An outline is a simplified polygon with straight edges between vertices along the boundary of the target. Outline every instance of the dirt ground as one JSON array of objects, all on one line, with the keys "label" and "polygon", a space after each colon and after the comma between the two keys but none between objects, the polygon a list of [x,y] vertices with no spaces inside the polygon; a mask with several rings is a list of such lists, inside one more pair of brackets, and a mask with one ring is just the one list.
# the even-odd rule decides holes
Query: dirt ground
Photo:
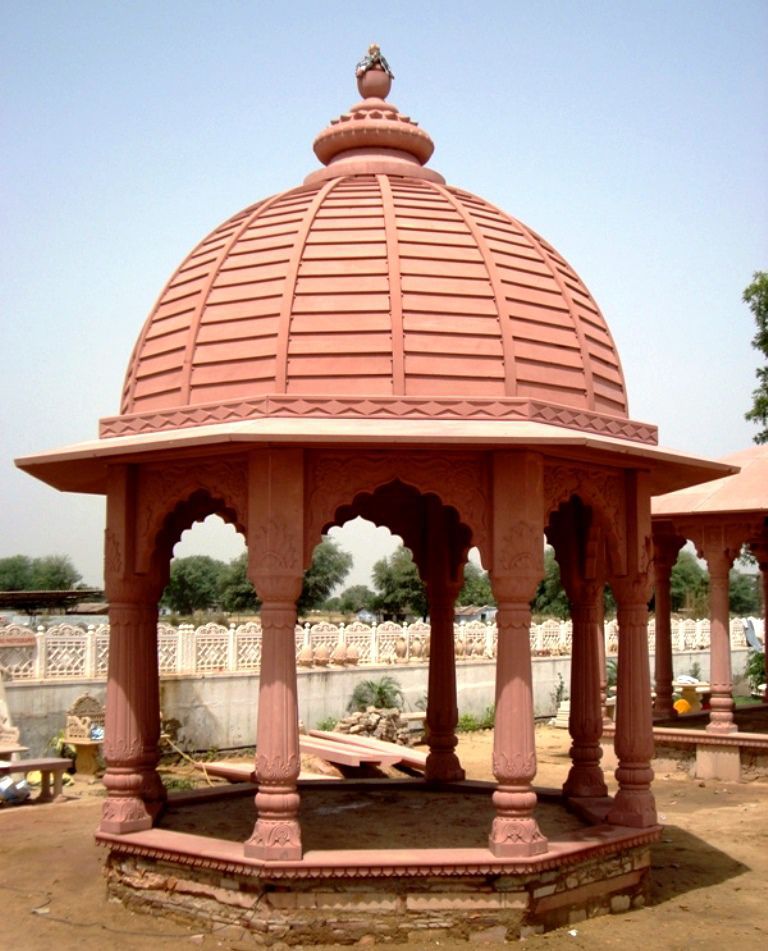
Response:
[{"label": "dirt ground", "polygon": [[[652,901],[642,910],[583,921],[574,927],[524,940],[529,949],[602,949],[606,948],[701,949],[715,951],[768,946],[768,781],[733,784],[694,780],[679,772],[660,771],[654,785],[659,813],[665,829],[661,842],[654,848]],[[104,853],[92,839],[100,808],[100,786],[79,781],[67,788],[67,802],[0,808],[0,915],[4,948],[97,951],[120,944],[123,949],[177,949],[197,947],[208,949],[252,949],[256,946],[230,932],[206,933],[171,920],[132,913],[106,897],[102,868]],[[540,726],[537,730],[539,765],[537,786],[558,787],[568,769],[568,732]],[[490,779],[491,732],[463,734],[458,751],[469,778]],[[461,948],[467,945],[443,941],[417,947]],[[389,822],[377,812],[376,826],[386,828]]]}]

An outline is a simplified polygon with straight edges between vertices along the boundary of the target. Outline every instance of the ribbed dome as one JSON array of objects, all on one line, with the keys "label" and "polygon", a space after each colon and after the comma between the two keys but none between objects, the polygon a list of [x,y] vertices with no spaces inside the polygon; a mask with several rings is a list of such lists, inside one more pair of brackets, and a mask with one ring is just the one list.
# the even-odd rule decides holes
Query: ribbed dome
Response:
[{"label": "ribbed dome", "polygon": [[422,166],[433,150],[429,136],[385,100],[389,79],[375,62],[358,83],[365,98],[316,138],[315,151],[328,166],[311,174],[303,185],[253,205],[226,221],[199,244],[175,272],[145,324],[129,363],[119,417],[101,421],[103,437],[263,416],[401,416],[530,418],[647,440],[653,428],[629,423],[623,377],[617,352],[600,311],[576,273],[556,251],[526,226],[470,193],[444,184],[441,175]]}]

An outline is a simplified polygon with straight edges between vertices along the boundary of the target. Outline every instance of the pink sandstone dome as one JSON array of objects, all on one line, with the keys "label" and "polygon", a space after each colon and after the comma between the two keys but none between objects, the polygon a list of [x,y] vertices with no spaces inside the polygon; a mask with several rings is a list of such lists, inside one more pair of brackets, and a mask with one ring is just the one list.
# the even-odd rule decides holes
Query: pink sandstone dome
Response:
[{"label": "pink sandstone dome", "polygon": [[424,166],[434,149],[428,134],[385,100],[391,82],[387,63],[380,56],[357,74],[362,100],[318,135],[313,148],[324,165],[298,186],[250,206],[223,223],[197,245],[172,276],[141,331],[126,373],[120,415],[101,421],[102,437],[275,416],[530,419],[647,442],[655,442],[655,427],[630,422],[619,356],[601,312],[580,278],[556,250],[524,224],[471,193],[446,184],[438,173]]}]

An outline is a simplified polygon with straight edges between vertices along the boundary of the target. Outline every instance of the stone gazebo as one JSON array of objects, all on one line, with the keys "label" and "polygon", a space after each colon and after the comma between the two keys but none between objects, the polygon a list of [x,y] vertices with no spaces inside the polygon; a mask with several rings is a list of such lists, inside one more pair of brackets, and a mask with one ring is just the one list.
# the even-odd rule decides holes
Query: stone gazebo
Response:
[{"label": "stone gazebo", "polygon": [[[672,492],[653,499],[652,510],[656,604],[655,702],[653,715],[660,720],[672,717],[672,654],[670,612],[670,577],[678,553],[689,539],[695,544],[698,555],[706,561],[709,572],[711,709],[706,743],[698,743],[697,770],[699,775],[738,780],[740,776],[740,749],[755,748],[765,757],[768,752],[768,738],[738,733],[733,711],[729,600],[729,572],[745,545],[757,560],[762,579],[764,616],[768,619],[768,445],[756,445],[721,459],[726,464],[739,467],[739,471],[712,482]],[[681,735],[681,731],[665,730],[668,736]]]},{"label": "stone gazebo", "polygon": [[[560,922],[574,907],[607,908],[610,897],[642,893],[648,870],[647,844],[659,835],[651,784],[652,728],[646,609],[652,586],[651,496],[721,476],[732,468],[658,448],[655,427],[630,420],[620,359],[598,306],[569,264],[530,228],[426,167],[434,146],[428,134],[386,100],[392,80],[386,63],[374,47],[358,69],[360,101],[316,137],[314,149],[322,164],[303,184],[245,208],[201,241],[172,276],[138,337],[126,375],[120,415],[102,420],[99,440],[18,460],[20,467],[61,490],[105,494],[107,501],[105,569],[111,628],[105,752],[107,795],[97,838],[111,849],[113,879],[148,896],[147,882],[136,883],[150,865],[198,880],[198,892],[218,874],[240,893],[239,904],[221,906],[231,918],[258,899],[264,921],[288,920],[288,929],[315,915],[328,886],[433,893],[441,877],[470,892],[464,910],[455,912],[464,930],[478,887],[500,922]],[[450,788],[465,775],[455,752],[457,714],[452,619],[468,549],[478,546],[498,603],[498,643],[492,822],[475,848],[427,849],[311,852],[302,847],[295,649],[296,602],[314,547],[331,527],[360,515],[403,536],[427,585],[432,630],[428,680],[429,788]],[[241,842],[170,832],[157,824],[167,796],[158,775],[157,603],[169,576],[173,546],[185,529],[214,512],[235,526],[247,541],[250,577],[262,601],[263,652],[258,705],[255,805],[252,834]],[[529,640],[530,603],[542,574],[544,535],[554,544],[573,611],[572,766],[563,793],[593,824],[576,835],[548,842],[538,822]],[[599,631],[604,583],[610,582],[618,604],[617,794],[609,799],[599,761],[601,728]],[[310,881],[318,895],[275,906],[269,888],[307,888]],[[397,899],[391,917],[392,937],[411,929],[412,907]],[[199,913],[191,890],[187,912]],[[586,869],[574,886],[573,868]]]}]

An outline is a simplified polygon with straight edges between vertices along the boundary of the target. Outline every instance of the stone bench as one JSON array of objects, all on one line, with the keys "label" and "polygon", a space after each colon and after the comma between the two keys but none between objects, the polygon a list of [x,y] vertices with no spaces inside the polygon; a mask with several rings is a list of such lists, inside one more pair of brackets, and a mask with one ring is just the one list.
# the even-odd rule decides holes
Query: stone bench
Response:
[{"label": "stone bench", "polygon": [[[41,785],[40,792],[33,802],[49,802],[58,800],[62,797],[64,772],[70,768],[72,764],[70,759],[62,758],[31,758],[12,762],[0,761],[0,777],[16,774],[23,774],[25,778],[31,772],[39,771],[41,775]],[[51,789],[51,777],[54,781]]]}]

